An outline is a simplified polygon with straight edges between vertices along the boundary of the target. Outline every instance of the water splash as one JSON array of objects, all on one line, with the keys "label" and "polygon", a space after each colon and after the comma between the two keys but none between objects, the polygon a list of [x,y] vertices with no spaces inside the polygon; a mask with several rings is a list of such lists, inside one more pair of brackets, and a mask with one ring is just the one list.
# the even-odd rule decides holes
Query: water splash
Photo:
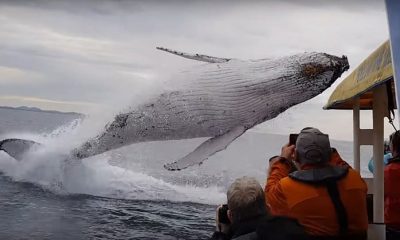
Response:
[{"label": "water splash", "polygon": [[58,128],[49,134],[18,134],[18,137],[30,139],[43,143],[43,147],[27,153],[23,160],[19,162],[4,153],[0,153],[0,170],[6,175],[17,181],[31,182],[58,194],[88,194],[98,196],[129,199],[146,200],[160,200],[194,202],[210,204],[217,204],[225,200],[225,190],[223,186],[209,184],[201,186],[192,181],[179,181],[179,175],[171,180],[171,175],[163,178],[159,171],[166,172],[160,165],[160,169],[148,169],[153,166],[148,166],[136,169],[128,168],[109,163],[121,162],[123,158],[121,153],[113,152],[104,154],[71,164],[65,162],[71,150],[82,142],[85,137],[80,130],[81,120],[76,120]]}]

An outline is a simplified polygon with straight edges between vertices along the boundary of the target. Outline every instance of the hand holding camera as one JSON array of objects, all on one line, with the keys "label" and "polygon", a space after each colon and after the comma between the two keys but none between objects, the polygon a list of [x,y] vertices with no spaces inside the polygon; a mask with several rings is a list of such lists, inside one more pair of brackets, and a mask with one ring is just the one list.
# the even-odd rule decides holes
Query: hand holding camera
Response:
[{"label": "hand holding camera", "polygon": [[218,207],[216,213],[216,230],[225,234],[228,234],[230,230],[230,221],[228,215],[228,206],[227,204],[223,204]]},{"label": "hand holding camera", "polygon": [[293,160],[294,155],[294,151],[297,139],[299,134],[290,134],[289,137],[289,142],[288,144],[283,146],[281,152],[281,157],[283,157],[289,160]]},{"label": "hand holding camera", "polygon": [[275,158],[269,161],[269,163],[270,167],[275,164],[276,161],[281,161],[283,157],[285,159],[286,159],[291,168],[290,171],[291,172],[298,170],[298,167],[294,161],[295,153],[295,148],[297,139],[299,134],[290,134],[289,137],[289,143],[283,146],[281,150],[281,154],[280,157],[282,158]]},{"label": "hand holding camera", "polygon": [[284,145],[281,150],[281,154],[280,156],[290,161],[292,161],[294,158],[295,145],[291,145],[287,144],[288,145]]}]

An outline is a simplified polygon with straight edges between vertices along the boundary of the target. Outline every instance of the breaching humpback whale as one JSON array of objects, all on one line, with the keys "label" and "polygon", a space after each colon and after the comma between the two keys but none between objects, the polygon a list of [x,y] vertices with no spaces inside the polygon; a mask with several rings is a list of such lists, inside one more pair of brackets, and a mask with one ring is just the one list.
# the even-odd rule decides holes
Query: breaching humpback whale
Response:
[{"label": "breaching humpback whale", "polygon": [[[320,94],[326,89],[350,67],[346,57],[338,57],[322,53],[304,53],[277,59],[242,60],[226,58],[219,58],[205,55],[184,53],[164,48],[156,48],[190,59],[207,62],[180,73],[175,77],[181,79],[183,84],[168,90],[144,104],[117,115],[111,123],[107,124],[104,131],[71,152],[71,159],[82,159],[130,144],[140,142],[184,139],[204,137],[210,137],[189,154],[174,162],[163,166],[169,170],[180,170],[196,164],[200,164],[213,154],[224,149],[233,141],[249,129],[256,125],[275,117],[290,107],[310,99]],[[16,159],[21,158],[21,154],[35,144],[30,141],[15,139],[7,139],[0,142],[0,149],[5,151]]]}]

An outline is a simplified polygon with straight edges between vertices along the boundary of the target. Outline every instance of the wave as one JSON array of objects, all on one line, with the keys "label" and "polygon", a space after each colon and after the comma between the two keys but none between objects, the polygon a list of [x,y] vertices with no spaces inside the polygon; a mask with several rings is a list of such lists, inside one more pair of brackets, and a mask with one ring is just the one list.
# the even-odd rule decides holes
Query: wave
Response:
[{"label": "wave", "polygon": [[[83,142],[85,138],[79,130],[82,123],[78,120],[58,128],[49,134],[32,134],[26,133],[14,135],[11,137],[25,138],[43,143],[44,147],[27,153],[22,161],[16,161],[5,153],[0,152],[0,171],[14,180],[33,183],[58,194],[87,194],[97,196],[141,200],[165,200],[177,202],[193,202],[207,204],[218,204],[226,200],[225,187],[217,184],[209,183],[202,185],[197,182],[201,176],[188,181],[181,181],[186,178],[179,174],[174,174],[163,169],[161,164],[154,168],[155,164],[146,166],[139,162],[135,168],[135,162],[131,163],[129,168],[123,166],[124,154],[128,155],[132,152],[129,148],[122,152],[115,151],[86,159],[79,163],[70,164],[65,162],[68,157],[68,153],[76,146]],[[135,155],[144,155],[135,153]],[[150,163],[149,159],[145,161]]]}]

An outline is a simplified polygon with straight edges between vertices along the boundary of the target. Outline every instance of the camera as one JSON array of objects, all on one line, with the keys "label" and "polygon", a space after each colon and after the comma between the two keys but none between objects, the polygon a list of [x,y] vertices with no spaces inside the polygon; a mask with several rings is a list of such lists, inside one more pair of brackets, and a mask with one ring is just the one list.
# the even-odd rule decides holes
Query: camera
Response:
[{"label": "camera", "polygon": [[289,137],[289,145],[295,145],[298,137],[300,135],[298,134],[290,134]]},{"label": "camera", "polygon": [[218,210],[218,217],[219,223],[228,224],[230,224],[230,220],[229,220],[227,212],[228,210],[228,206],[227,204],[223,204]]}]

